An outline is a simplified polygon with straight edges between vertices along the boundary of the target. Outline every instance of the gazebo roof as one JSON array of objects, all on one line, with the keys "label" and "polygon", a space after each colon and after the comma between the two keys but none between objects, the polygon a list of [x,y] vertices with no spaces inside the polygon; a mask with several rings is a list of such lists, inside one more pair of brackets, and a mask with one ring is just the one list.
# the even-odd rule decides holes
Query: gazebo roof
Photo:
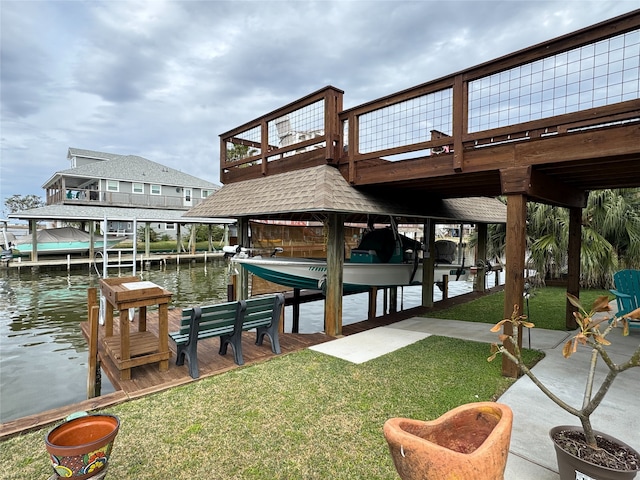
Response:
[{"label": "gazebo roof", "polygon": [[322,165],[316,167],[227,184],[185,214],[190,217],[238,217],[309,220],[316,219],[325,213],[344,213],[348,222],[359,222],[369,218],[394,216],[409,222],[430,218],[442,221],[474,223],[506,223],[506,206],[497,199],[482,197],[438,199],[429,198],[415,199],[391,199],[365,192],[352,187],[335,167]]}]

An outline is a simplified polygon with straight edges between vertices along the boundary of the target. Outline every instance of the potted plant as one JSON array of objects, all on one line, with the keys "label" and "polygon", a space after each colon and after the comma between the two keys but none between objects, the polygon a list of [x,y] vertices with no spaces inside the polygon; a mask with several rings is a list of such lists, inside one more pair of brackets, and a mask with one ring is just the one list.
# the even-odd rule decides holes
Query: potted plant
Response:
[{"label": "potted plant", "polygon": [[[574,314],[578,327],[577,333],[565,343],[562,351],[565,358],[569,358],[582,345],[591,349],[584,394],[581,408],[577,408],[564,401],[555,394],[524,364],[518,344],[518,334],[520,327],[534,328],[525,315],[520,315],[516,304],[511,317],[498,322],[490,331],[499,332],[505,323],[512,323],[513,334],[500,334],[501,344],[492,344],[490,361],[500,354],[504,355],[516,364],[520,372],[528,376],[535,385],[557,405],[580,420],[581,427],[559,426],[549,431],[555,447],[561,480],[592,479],[602,480],[617,479],[633,479],[640,470],[640,453],[621,441],[593,429],[590,417],[605,397],[618,374],[631,368],[640,366],[640,345],[625,362],[616,364],[607,351],[607,346],[611,344],[606,337],[617,325],[622,325],[624,336],[629,334],[628,318],[640,319],[640,308],[620,318],[615,316],[611,318],[605,313],[610,311],[608,296],[598,297],[589,312],[585,310],[578,299],[571,294],[567,294],[569,301],[578,309]],[[594,382],[598,357],[604,362],[608,370],[598,389],[594,392]]]}]

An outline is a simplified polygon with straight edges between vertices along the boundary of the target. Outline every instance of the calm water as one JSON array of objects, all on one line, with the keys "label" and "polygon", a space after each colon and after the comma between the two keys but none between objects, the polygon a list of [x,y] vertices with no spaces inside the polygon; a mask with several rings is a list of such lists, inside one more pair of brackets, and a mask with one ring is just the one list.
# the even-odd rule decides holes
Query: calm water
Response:
[{"label": "calm water", "polygon": [[[98,286],[99,276],[93,273],[42,272],[38,274],[0,270],[0,423],[84,400],[86,396],[88,348],[79,326],[87,318],[87,287]],[[174,293],[169,307],[184,307],[202,303],[214,303],[226,301],[228,274],[224,261],[217,260],[213,263],[202,263],[154,268],[138,273],[141,278],[155,283]],[[301,305],[300,333],[323,332],[323,301]],[[343,325],[366,319],[368,299],[366,293],[345,297],[343,301]],[[418,306],[421,301],[421,287],[399,289],[399,307],[408,308]],[[451,296],[470,290],[470,282],[451,282],[450,291]],[[291,331],[292,309],[288,306],[285,311],[285,331]],[[114,391],[106,377],[102,375],[102,394]],[[382,293],[378,297],[378,312],[382,312]],[[441,299],[437,289],[433,300]]]}]

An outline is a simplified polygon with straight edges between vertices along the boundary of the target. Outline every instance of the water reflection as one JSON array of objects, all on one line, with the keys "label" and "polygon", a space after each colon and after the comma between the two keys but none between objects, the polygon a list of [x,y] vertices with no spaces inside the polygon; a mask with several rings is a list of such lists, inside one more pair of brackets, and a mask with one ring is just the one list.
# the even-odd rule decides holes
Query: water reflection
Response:
[{"label": "water reflection", "polygon": [[[0,278],[0,423],[80,401],[86,398],[87,366],[87,345],[78,325],[87,318],[87,287],[98,287],[99,277],[93,272],[84,273],[50,272],[33,273],[25,270],[20,272],[1,270]],[[201,303],[218,303],[226,300],[227,272],[225,262],[216,261],[205,265],[201,263],[162,268],[156,267],[138,274],[141,278],[162,286],[173,293],[171,307],[181,307]],[[102,394],[114,391],[104,374]]]}]

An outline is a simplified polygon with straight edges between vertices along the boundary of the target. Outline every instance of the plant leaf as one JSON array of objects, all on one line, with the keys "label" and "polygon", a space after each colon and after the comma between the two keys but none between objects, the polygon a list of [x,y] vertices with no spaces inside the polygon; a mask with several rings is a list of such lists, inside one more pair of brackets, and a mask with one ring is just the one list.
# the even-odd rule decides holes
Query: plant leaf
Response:
[{"label": "plant leaf", "polygon": [[603,296],[600,296],[593,302],[592,309],[595,312],[604,312],[611,311],[611,307],[609,305],[609,297],[605,295],[601,295]]},{"label": "plant leaf", "polygon": [[569,358],[573,352],[572,351],[572,346],[573,340],[568,340],[563,347],[562,352],[564,358]]},{"label": "plant leaf", "polygon": [[583,310],[583,308],[578,298],[573,295],[569,293],[567,293],[566,296],[570,303],[575,307],[581,310]]}]

